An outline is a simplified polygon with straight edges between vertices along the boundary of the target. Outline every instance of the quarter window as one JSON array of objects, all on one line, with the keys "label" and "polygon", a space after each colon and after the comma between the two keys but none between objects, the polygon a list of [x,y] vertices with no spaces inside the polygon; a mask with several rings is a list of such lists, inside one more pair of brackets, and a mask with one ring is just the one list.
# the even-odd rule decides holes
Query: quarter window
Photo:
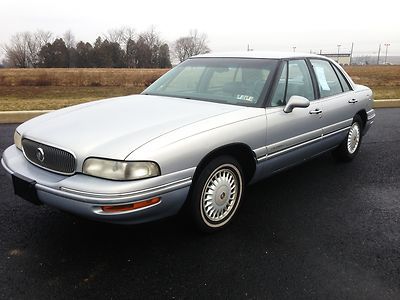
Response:
[{"label": "quarter window", "polygon": [[350,91],[351,89],[348,82],[345,78],[342,72],[335,66],[334,67],[334,68],[337,74],[343,90],[345,92]]},{"label": "quarter window", "polygon": [[336,95],[342,92],[342,88],[338,78],[330,63],[325,60],[321,60],[311,59],[310,61],[313,67],[317,80],[321,98],[327,97],[331,96]]}]

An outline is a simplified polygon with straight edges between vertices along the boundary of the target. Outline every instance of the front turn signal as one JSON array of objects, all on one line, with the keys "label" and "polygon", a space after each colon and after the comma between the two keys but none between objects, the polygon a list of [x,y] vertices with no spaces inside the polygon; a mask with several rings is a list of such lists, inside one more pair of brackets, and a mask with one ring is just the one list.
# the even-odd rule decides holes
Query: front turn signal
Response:
[{"label": "front turn signal", "polygon": [[161,201],[161,197],[158,197],[147,200],[140,201],[128,204],[121,205],[107,206],[101,206],[102,211],[106,213],[113,213],[124,212],[133,211],[142,208],[157,204]]}]

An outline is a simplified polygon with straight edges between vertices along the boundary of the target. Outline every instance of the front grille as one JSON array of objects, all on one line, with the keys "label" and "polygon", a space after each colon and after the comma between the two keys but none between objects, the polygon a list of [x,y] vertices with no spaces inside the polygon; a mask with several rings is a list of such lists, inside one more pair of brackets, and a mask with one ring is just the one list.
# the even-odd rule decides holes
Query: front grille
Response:
[{"label": "front grille", "polygon": [[66,151],[50,146],[27,139],[23,139],[22,144],[25,155],[29,161],[40,167],[53,171],[69,175],[74,174],[76,166],[76,162],[74,156],[70,153]]}]

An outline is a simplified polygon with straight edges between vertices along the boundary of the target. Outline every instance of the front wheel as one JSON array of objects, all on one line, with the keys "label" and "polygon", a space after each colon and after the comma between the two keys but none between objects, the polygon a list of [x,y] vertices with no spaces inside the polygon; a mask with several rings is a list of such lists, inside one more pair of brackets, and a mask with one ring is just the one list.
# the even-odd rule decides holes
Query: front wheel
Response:
[{"label": "front wheel", "polygon": [[192,221],[199,230],[205,232],[212,232],[223,228],[229,223],[235,214],[240,203],[243,194],[244,184],[243,172],[239,163],[232,156],[220,156],[210,161],[201,171],[194,183],[193,189],[188,201]]},{"label": "front wheel", "polygon": [[333,156],[337,159],[341,161],[350,161],[355,158],[359,151],[361,145],[362,135],[362,120],[359,115],[356,115],[353,120],[353,122],[345,139],[333,152]]}]

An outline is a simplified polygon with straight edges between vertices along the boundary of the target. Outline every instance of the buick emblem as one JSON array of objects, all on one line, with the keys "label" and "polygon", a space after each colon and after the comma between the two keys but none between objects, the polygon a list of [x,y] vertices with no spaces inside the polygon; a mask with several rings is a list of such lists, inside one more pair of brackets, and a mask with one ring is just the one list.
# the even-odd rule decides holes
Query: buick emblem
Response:
[{"label": "buick emblem", "polygon": [[36,155],[37,159],[41,162],[43,162],[45,158],[45,156],[44,152],[42,148],[37,148]]}]

